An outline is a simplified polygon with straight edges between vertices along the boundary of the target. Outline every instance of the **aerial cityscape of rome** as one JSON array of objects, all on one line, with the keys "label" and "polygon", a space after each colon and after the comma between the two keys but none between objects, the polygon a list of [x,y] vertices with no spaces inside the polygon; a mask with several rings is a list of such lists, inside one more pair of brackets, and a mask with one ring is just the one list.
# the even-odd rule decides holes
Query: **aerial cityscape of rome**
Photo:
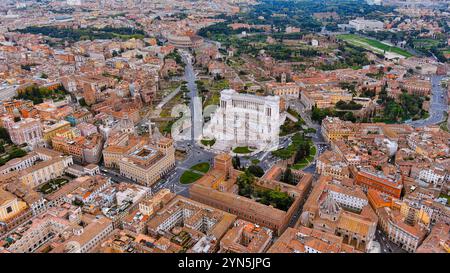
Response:
[{"label": "aerial cityscape of rome", "polygon": [[450,0],[0,0],[0,257],[15,253],[119,253],[134,254],[172,253],[188,257],[190,253],[271,255],[280,253],[450,253]]}]

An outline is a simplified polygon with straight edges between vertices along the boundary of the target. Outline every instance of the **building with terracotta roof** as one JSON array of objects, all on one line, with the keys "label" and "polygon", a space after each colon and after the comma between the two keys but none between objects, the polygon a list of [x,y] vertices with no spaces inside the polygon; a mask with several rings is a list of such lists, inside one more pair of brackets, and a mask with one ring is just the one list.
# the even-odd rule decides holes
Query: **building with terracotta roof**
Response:
[{"label": "building with terracotta roof", "polygon": [[[32,188],[36,187],[50,180],[58,177],[64,174],[65,169],[74,163],[71,156],[65,156],[58,152],[44,148],[38,148],[32,153],[35,154],[31,161],[27,160],[27,167],[22,168],[12,171],[12,170],[8,172],[0,178],[0,182],[14,181],[18,181]],[[26,155],[24,159],[29,159]]]},{"label": "building with terracotta roof", "polygon": [[163,237],[174,242],[181,246],[189,252],[208,253],[217,251],[219,246],[219,242],[232,225],[236,219],[235,215],[223,211],[181,196],[176,196],[157,213],[148,223],[148,233],[152,236],[159,238]]},{"label": "building with terracotta roof", "polygon": [[40,142],[42,141],[43,135],[43,130],[41,122],[37,119],[32,118],[28,118],[22,119],[16,122],[11,116],[5,116],[7,117],[2,117],[1,122],[2,126],[7,129],[8,132],[13,143],[18,145],[23,144],[27,144],[32,146],[36,146]]},{"label": "building with terracotta roof", "polygon": [[350,172],[347,164],[345,163],[343,158],[338,154],[332,151],[327,150],[318,157],[316,163],[316,173],[326,176],[330,176],[339,180],[345,178],[349,178]]},{"label": "building with terracotta roof", "polygon": [[352,166],[351,170],[355,178],[355,182],[358,186],[359,184],[366,193],[369,188],[374,189],[388,194],[396,198],[400,198],[401,193],[403,186],[403,176],[396,172],[394,173],[386,173],[382,171],[378,171],[372,168],[360,167],[356,167]]},{"label": "building with terracotta roof", "polygon": [[371,242],[375,237],[375,233],[378,219],[375,213],[369,205],[367,198],[360,188],[355,185],[344,185],[330,177],[325,176],[321,176],[318,181],[303,207],[303,211],[296,226],[301,225],[339,236],[344,238],[344,242],[353,245],[356,249],[363,250],[367,250]]},{"label": "building with terracotta roof", "polygon": [[331,88],[325,89],[323,88],[319,90],[307,91],[303,91],[300,97],[302,102],[307,110],[311,110],[313,106],[321,109],[326,108],[335,107],[336,103],[340,101],[344,101],[347,102],[351,101],[353,97],[352,94],[345,90],[338,88]]},{"label": "building with terracotta roof", "polygon": [[[286,83],[284,78],[282,78],[282,82],[280,83],[276,82],[272,82],[266,83],[266,88],[269,93],[270,94],[278,96],[285,98],[299,98],[300,96],[300,87],[301,86],[296,83],[290,82]],[[284,76],[285,78],[285,73]]]},{"label": "building with terracotta roof", "polygon": [[69,127],[71,126],[69,122],[65,120],[61,120],[59,121],[49,121],[45,123],[44,122],[43,130],[43,134],[42,138],[47,142],[50,143],[52,138],[58,133],[71,128]]},{"label": "building with terracotta roof", "polygon": [[321,131],[322,135],[327,142],[337,139],[339,139],[346,138],[350,136],[354,136],[356,133],[355,127],[354,126],[351,122],[347,121],[343,121],[338,118],[334,117],[326,117],[326,118],[322,120]]},{"label": "building with terracotta roof", "polygon": [[442,222],[438,222],[433,228],[431,232],[418,248],[417,247],[416,253],[450,253],[450,225]]},{"label": "building with terracotta roof", "polygon": [[236,220],[233,226],[224,236],[220,242],[220,248],[219,253],[263,253],[269,248],[272,237],[272,230],[264,227],[260,227],[257,225],[244,220],[238,219],[240,220]]},{"label": "building with terracotta roof", "polygon": [[233,169],[231,156],[227,154],[218,154],[214,160],[214,167],[192,185],[190,189],[190,195],[192,199],[237,215],[241,219],[272,229],[275,233],[280,235],[287,227],[291,218],[303,201],[312,184],[312,175],[300,171],[293,172],[297,185],[291,185],[279,181],[284,169],[278,166],[273,166],[263,177],[254,180],[255,186],[259,189],[273,190],[276,189],[287,194],[293,198],[293,202],[286,211],[260,203],[258,201],[239,195],[238,190],[237,179],[241,172]]},{"label": "building with terracotta roof", "polygon": [[301,226],[297,228],[288,228],[275,242],[266,253],[359,253],[353,246],[344,243],[344,238],[318,230]]},{"label": "building with terracotta roof", "polygon": [[21,213],[28,208],[27,204],[24,202],[20,200],[13,194],[0,188],[0,222],[6,223],[7,222]]},{"label": "building with terracotta roof", "polygon": [[379,224],[381,228],[388,236],[389,240],[390,240],[404,249],[409,252],[414,252],[423,240],[427,234],[427,230],[424,226],[419,223],[412,223],[406,221],[407,217],[403,216],[399,210],[394,207],[393,208],[387,207],[382,207],[377,209],[377,214],[379,217]]},{"label": "building with terracotta roof", "polygon": [[119,160],[132,151],[142,147],[148,143],[148,139],[141,137],[135,136],[131,134],[124,132],[119,132],[109,137],[106,142],[104,147],[103,152],[104,163],[107,168],[119,168]]},{"label": "building with terracotta roof", "polygon": [[55,150],[63,153],[69,155],[73,156],[74,160],[81,163],[98,163],[101,157],[102,153],[103,142],[103,138],[98,132],[87,137],[79,136],[72,138],[57,134],[52,138],[52,145]]},{"label": "building with terracotta roof", "polygon": [[86,253],[91,251],[113,231],[112,221],[104,217],[98,218],[92,215],[82,214],[81,208],[66,204],[62,207],[49,209],[47,212],[35,218],[21,229],[14,232],[9,238],[14,238],[7,245],[7,250],[11,252],[27,253],[38,252],[63,253]]}]

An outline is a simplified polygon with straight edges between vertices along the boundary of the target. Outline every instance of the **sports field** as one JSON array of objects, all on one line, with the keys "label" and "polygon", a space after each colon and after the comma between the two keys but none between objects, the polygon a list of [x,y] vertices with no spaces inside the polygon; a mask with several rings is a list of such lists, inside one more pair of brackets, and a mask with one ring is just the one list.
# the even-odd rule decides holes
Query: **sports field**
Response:
[{"label": "sports field", "polygon": [[363,37],[353,34],[342,34],[337,36],[337,38],[345,41],[353,45],[361,47],[376,53],[383,54],[386,52],[391,52],[403,56],[407,58],[414,56],[407,51],[397,47],[386,44],[377,40],[367,38]]}]

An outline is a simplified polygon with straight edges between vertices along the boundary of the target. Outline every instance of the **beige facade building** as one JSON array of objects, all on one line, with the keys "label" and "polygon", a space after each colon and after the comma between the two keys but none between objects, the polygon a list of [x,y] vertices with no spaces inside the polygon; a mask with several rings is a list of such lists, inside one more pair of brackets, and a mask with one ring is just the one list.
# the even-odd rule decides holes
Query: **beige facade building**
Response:
[{"label": "beige facade building", "polygon": [[308,91],[310,92],[305,91],[301,93],[301,102],[304,104],[306,109],[310,110],[314,106],[321,109],[324,108],[334,107],[338,101],[343,101],[347,102],[351,101],[353,97],[352,94],[346,91],[339,88],[332,88],[328,90],[323,89],[314,91]]},{"label": "beige facade building", "polygon": [[142,185],[150,186],[157,182],[160,178],[175,166],[175,150],[173,146],[173,140],[168,138],[162,138],[155,143],[155,145],[152,144],[146,145],[128,154],[119,161],[119,166],[120,174]]},{"label": "beige facade building", "polygon": [[236,219],[235,215],[226,212],[192,200],[181,196],[176,196],[160,210],[148,223],[148,232],[152,237],[163,238],[168,241],[176,242],[181,246],[183,239],[181,235],[190,237],[191,241],[183,246],[188,248],[187,252],[194,253],[210,253],[216,251],[220,240],[232,225]]},{"label": "beige facade building", "polygon": [[144,146],[148,142],[145,138],[135,136],[125,132],[121,132],[110,137],[105,144],[105,148],[103,150],[103,155],[104,163],[107,168],[112,168],[119,169],[119,161],[127,154],[135,150]]},{"label": "beige facade building", "polygon": [[336,181],[331,177],[321,176],[318,181],[303,207],[303,211],[297,225],[301,225],[335,235],[343,237],[345,243],[354,246],[356,250],[367,251],[371,241],[375,239],[375,233],[378,219],[376,214],[370,206],[367,197],[359,187],[344,181]]},{"label": "beige facade building", "polygon": [[322,154],[318,157],[316,164],[316,173],[326,176],[330,176],[337,179],[349,178],[350,172],[348,165],[344,163],[344,159],[339,155],[332,151],[327,150]]},{"label": "beige facade building", "polygon": [[[24,163],[19,165],[16,169],[6,169],[2,170],[5,174],[0,177],[0,182],[6,182],[17,181],[23,183],[23,184],[32,188],[36,187],[44,183],[63,175],[66,168],[73,164],[72,156],[65,156],[61,153],[56,151],[44,148],[38,148],[33,151],[31,155],[26,155],[23,159]],[[19,163],[20,158],[15,163]]]},{"label": "beige facade building", "polygon": [[21,213],[28,208],[27,204],[25,202],[18,200],[16,196],[2,189],[0,189],[0,222],[6,222],[10,220]]},{"label": "beige facade building", "polygon": [[57,152],[50,150],[41,148],[43,149],[37,149],[36,152],[41,155],[44,161],[41,161],[30,167],[21,171],[20,170],[19,181],[31,187],[36,187],[44,183],[63,175],[66,168],[74,163],[71,156],[65,156]]},{"label": "beige facade building", "polygon": [[190,189],[190,195],[192,199],[234,214],[240,218],[253,223],[272,229],[274,233],[280,235],[287,227],[292,216],[304,200],[306,194],[311,187],[312,179],[312,175],[298,171],[293,172],[297,185],[287,184],[279,181],[285,169],[275,166],[262,177],[255,180],[255,187],[262,190],[272,190],[276,189],[289,195],[294,200],[287,211],[263,204],[258,202],[253,199],[242,196],[238,194],[238,190],[237,179],[241,172],[237,170],[233,169],[231,156],[227,154],[218,154],[214,160],[214,167],[194,184]]},{"label": "beige facade building", "polygon": [[406,217],[403,216],[400,211],[394,208],[383,207],[376,210],[379,217],[379,222],[381,229],[387,233],[389,240],[397,244],[402,248],[409,252],[415,252],[418,247],[425,237],[427,233],[427,231],[425,227],[419,223],[408,223]]}]

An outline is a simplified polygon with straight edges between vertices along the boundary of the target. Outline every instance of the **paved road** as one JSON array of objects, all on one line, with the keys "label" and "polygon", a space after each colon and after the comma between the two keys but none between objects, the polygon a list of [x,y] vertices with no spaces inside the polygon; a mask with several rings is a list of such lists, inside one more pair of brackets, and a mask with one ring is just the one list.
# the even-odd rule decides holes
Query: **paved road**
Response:
[{"label": "paved road", "polygon": [[189,91],[189,95],[191,99],[189,106],[191,110],[192,123],[191,128],[192,139],[193,145],[195,145],[195,141],[199,140],[202,134],[203,124],[202,107],[202,103],[201,97],[198,96],[198,93],[196,81],[196,74],[193,67],[192,63],[193,57],[189,53],[185,51],[181,51],[181,55],[184,63],[185,63],[185,71],[184,76],[187,83],[186,85]]},{"label": "paved road", "polygon": [[407,252],[392,242],[390,242],[388,238],[384,232],[378,229],[377,230],[375,236],[375,241],[377,241],[380,245],[381,247],[380,252],[383,253],[405,253]]},{"label": "paved road", "polygon": [[[196,82],[196,76],[192,64],[192,57],[188,52],[182,51],[182,58],[186,65],[185,68],[184,78],[187,82],[188,94],[191,98],[189,107],[191,112],[192,124],[195,124],[191,128],[191,139],[178,141],[174,144],[177,147],[187,152],[186,159],[182,161],[177,161],[174,170],[170,172],[158,182],[151,186],[152,192],[156,192],[164,188],[170,189],[172,191],[177,194],[188,197],[189,193],[188,190],[190,185],[185,185],[180,183],[179,180],[183,173],[192,166],[201,162],[209,162],[212,166],[212,161],[215,154],[212,152],[200,148],[195,140],[201,134],[203,117],[202,116],[202,111],[201,100],[198,96]],[[113,181],[117,182],[121,181],[129,183],[135,183],[135,182],[123,176],[116,170],[107,169],[102,166],[101,169],[103,175],[110,177]],[[138,123],[138,126],[148,123],[148,119],[144,118],[141,122]]]},{"label": "paved road", "polygon": [[405,122],[416,128],[421,127],[438,124],[445,120],[445,115],[444,113],[448,111],[448,107],[447,100],[448,102],[447,93],[441,85],[440,82],[445,76],[431,75],[432,90],[431,101],[429,113],[430,115],[428,118],[414,121]]},{"label": "paved road", "polygon": [[187,156],[185,160],[180,162],[177,162],[174,171],[168,174],[167,177],[155,184],[151,189],[155,192],[163,188],[167,188],[178,194],[188,197],[189,193],[188,192],[190,185],[185,185],[180,183],[179,180],[183,173],[192,166],[201,162],[208,162],[212,165],[215,154],[212,152],[205,150],[198,146],[197,141],[202,133],[203,120],[201,99],[198,95],[197,86],[195,82],[196,80],[196,75],[192,63],[192,57],[187,51],[181,51],[181,55],[184,63],[186,63],[184,77],[187,83],[186,85],[189,91],[188,94],[191,98],[189,106],[191,113],[191,140],[177,141],[176,146],[187,152]]}]

